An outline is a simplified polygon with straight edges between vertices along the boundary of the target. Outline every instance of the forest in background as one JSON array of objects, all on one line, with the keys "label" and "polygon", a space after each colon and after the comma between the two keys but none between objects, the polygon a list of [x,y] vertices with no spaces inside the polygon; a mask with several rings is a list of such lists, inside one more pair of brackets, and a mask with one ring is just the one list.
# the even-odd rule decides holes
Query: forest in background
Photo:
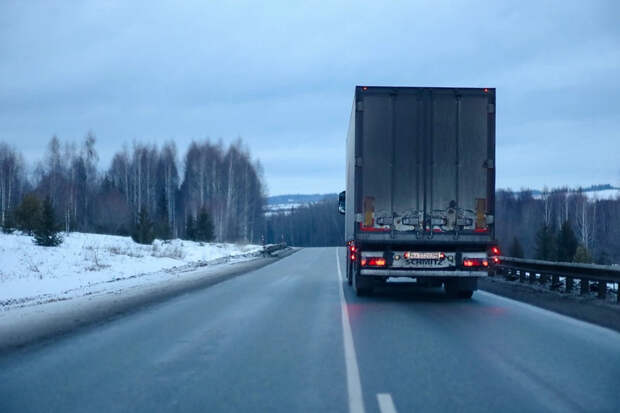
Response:
[{"label": "forest in background", "polygon": [[28,216],[37,213],[38,205],[45,199],[49,200],[62,230],[124,235],[130,235],[139,223],[148,220],[153,236],[163,239],[176,238],[192,238],[196,232],[195,224],[207,221],[204,226],[211,230],[207,238],[219,241],[242,242],[257,242],[261,240],[265,225],[263,213],[265,198],[261,164],[253,160],[240,139],[225,148],[221,142],[214,144],[208,141],[193,142],[186,151],[180,165],[176,145],[170,142],[160,146],[135,142],[130,150],[126,146],[116,153],[107,169],[99,170],[95,135],[90,131],[79,146],[72,142],[63,142],[54,135],[49,142],[44,158],[29,168],[21,154],[9,144],[0,142],[0,219],[3,229],[28,225]]},{"label": "forest in background", "polygon": [[[603,264],[620,263],[620,199],[589,199],[582,191],[565,188],[558,189],[537,191],[524,190],[517,192],[506,190],[499,190],[496,194],[496,237],[504,254],[532,258],[574,261],[578,246],[583,248],[576,260]],[[344,217],[337,212],[337,196],[331,195],[321,201],[294,208],[289,211],[276,213],[267,217],[267,242],[278,242],[283,240],[292,245],[303,246],[344,246]]]},{"label": "forest in background", "polygon": [[[0,219],[3,229],[15,227],[29,231],[33,227],[37,212],[43,210],[44,201],[49,199],[60,230],[125,235],[145,232],[145,221],[150,235],[138,237],[147,241],[153,237],[162,239],[177,238],[239,242],[284,242],[296,246],[340,246],[344,244],[344,218],[337,211],[337,196],[331,193],[323,199],[285,211],[265,213],[266,198],[260,162],[252,160],[240,139],[227,147],[220,143],[192,142],[180,161],[175,144],[171,142],[160,146],[135,142],[130,150],[126,145],[114,155],[107,169],[99,169],[95,135],[89,132],[80,145],[53,137],[49,142],[45,155],[40,161],[27,167],[22,155],[10,145],[0,142]],[[580,190],[559,188],[539,191],[522,190],[517,192],[500,189],[496,194],[496,236],[505,255],[553,260],[577,260],[605,264],[620,263],[620,199],[590,199]],[[576,259],[577,246],[581,249]]]}]

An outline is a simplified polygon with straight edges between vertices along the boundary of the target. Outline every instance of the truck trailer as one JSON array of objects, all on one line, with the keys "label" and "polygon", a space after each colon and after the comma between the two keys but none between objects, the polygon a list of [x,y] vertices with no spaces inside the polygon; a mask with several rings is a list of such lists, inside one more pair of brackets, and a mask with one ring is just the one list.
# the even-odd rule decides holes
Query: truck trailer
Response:
[{"label": "truck trailer", "polygon": [[443,287],[450,296],[470,299],[477,288],[478,278],[487,276],[490,268],[499,261],[499,250],[495,241],[495,88],[401,87],[356,86],[346,144],[346,190],[340,193],[338,209],[345,215],[345,237],[347,252],[347,280],[358,295],[366,294],[392,277],[410,277],[420,286]]}]

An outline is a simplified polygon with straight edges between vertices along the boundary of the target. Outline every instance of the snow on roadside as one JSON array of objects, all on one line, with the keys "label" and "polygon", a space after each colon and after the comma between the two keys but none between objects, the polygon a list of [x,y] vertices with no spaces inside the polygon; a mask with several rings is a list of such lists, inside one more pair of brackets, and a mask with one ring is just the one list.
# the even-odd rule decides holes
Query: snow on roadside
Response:
[{"label": "snow on roadside", "polygon": [[151,245],[139,245],[128,237],[80,233],[65,234],[63,243],[57,247],[42,247],[34,245],[30,236],[0,233],[0,310],[18,306],[67,299],[78,296],[111,291],[169,279],[172,274],[179,274],[202,266],[252,258],[263,249],[258,245],[243,245],[220,243],[202,243],[180,240],[165,242],[157,240]]}]

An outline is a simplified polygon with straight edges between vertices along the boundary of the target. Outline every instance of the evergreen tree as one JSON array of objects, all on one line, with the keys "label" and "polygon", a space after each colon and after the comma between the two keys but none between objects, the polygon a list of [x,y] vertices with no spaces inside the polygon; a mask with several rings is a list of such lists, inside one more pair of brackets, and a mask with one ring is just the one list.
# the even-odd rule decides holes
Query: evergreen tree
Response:
[{"label": "evergreen tree", "polygon": [[56,246],[62,243],[63,239],[59,234],[59,228],[51,201],[48,196],[44,201],[39,221],[37,227],[34,231],[34,241],[37,245],[44,246]]},{"label": "evergreen tree", "polygon": [[569,222],[565,221],[562,226],[558,234],[557,239],[557,260],[564,262],[571,262],[575,256],[578,244],[576,237]]},{"label": "evergreen tree", "polygon": [[524,258],[524,252],[522,247],[517,237],[515,236],[511,245],[509,253],[511,257],[516,258]]},{"label": "evergreen tree", "polygon": [[554,232],[552,228],[547,225],[543,225],[538,231],[536,235],[536,258],[540,260],[555,260],[556,256],[556,249]]},{"label": "evergreen tree", "polygon": [[195,236],[196,241],[202,241],[207,242],[212,240],[214,236],[214,225],[211,217],[206,208],[203,207],[200,211],[197,218]]},{"label": "evergreen tree", "polygon": [[153,224],[149,217],[146,207],[143,206],[140,211],[138,215],[138,220],[136,224],[132,233],[132,239],[136,242],[142,244],[150,244],[154,241]]},{"label": "evergreen tree", "polygon": [[195,222],[193,216],[189,213],[186,220],[186,226],[185,231],[186,239],[194,241],[195,239]]},{"label": "evergreen tree", "polygon": [[610,265],[612,264],[610,256],[605,250],[602,250],[598,257],[598,258],[596,261],[597,264],[604,265]]},{"label": "evergreen tree", "polygon": [[16,224],[14,219],[13,216],[14,216],[13,211],[7,211],[5,217],[5,219],[2,225],[2,232],[7,233],[5,234],[10,234],[14,232],[16,228]]},{"label": "evergreen tree", "polygon": [[168,209],[167,204],[168,204],[165,193],[162,192],[157,207],[157,223],[155,229],[156,237],[163,240],[167,240],[171,239],[171,229],[168,220]]},{"label": "evergreen tree", "polygon": [[15,211],[15,215],[16,225],[18,229],[25,232],[30,235],[31,235],[38,225],[41,211],[41,204],[38,198],[33,194],[29,194],[24,197],[22,201]]},{"label": "evergreen tree", "polygon": [[583,245],[579,245],[576,250],[576,252],[574,258],[574,262],[581,263],[590,263],[592,262],[592,258],[589,252]]}]

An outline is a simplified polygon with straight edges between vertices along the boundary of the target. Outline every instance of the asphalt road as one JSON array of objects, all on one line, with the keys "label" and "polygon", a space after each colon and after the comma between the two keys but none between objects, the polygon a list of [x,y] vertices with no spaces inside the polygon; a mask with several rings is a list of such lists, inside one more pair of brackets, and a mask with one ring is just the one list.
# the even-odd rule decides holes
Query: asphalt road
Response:
[{"label": "asphalt road", "polygon": [[[620,411],[620,334],[480,291],[469,301],[447,299],[440,290],[426,291],[403,285],[388,286],[370,297],[357,298],[340,279],[335,248],[305,249],[271,265],[205,289],[198,290],[66,336],[0,355],[0,412],[57,411],[154,411],[343,412],[363,409],[367,412],[470,411],[508,412],[581,411]],[[341,248],[340,266],[342,273],[344,252]]]}]

